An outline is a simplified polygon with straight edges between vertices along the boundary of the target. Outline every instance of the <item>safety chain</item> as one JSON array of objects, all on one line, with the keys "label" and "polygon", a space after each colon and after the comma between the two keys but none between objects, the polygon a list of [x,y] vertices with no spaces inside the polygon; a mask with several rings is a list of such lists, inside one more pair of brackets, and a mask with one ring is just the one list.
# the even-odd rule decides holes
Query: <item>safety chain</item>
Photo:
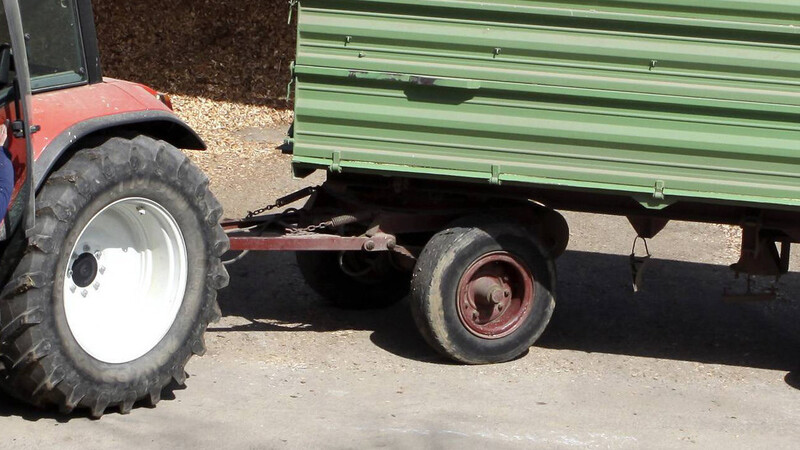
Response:
[{"label": "safety chain", "polygon": [[255,211],[249,211],[246,217],[245,216],[245,220],[250,219],[280,206],[276,203],[273,204],[269,205],[268,205],[262,208],[254,210]]},{"label": "safety chain", "polygon": [[245,219],[245,220],[253,218],[266,212],[295,202],[299,200],[310,196],[318,190],[319,186],[310,186],[312,187],[307,187],[301,190],[278,199],[275,203],[265,206],[264,207],[253,211],[249,211]]},{"label": "safety chain", "polygon": [[325,221],[317,224],[312,225],[302,228],[286,228],[287,233],[295,235],[311,234],[323,229],[329,228],[333,223],[329,221]]}]

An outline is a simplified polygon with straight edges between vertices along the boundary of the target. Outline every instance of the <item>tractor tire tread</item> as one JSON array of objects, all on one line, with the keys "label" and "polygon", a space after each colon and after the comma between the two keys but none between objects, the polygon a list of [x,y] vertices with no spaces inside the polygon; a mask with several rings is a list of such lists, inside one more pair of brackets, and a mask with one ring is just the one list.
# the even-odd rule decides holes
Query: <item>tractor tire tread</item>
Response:
[{"label": "tractor tire tread", "polygon": [[[222,207],[208,190],[209,180],[184,154],[167,143],[143,135],[133,139],[111,138],[96,148],[81,150],[47,180],[37,199],[36,226],[9,282],[0,295],[0,388],[17,398],[37,406],[55,406],[63,413],[68,414],[79,408],[87,409],[92,418],[99,418],[111,407],[117,407],[122,414],[128,413],[139,400],[147,400],[154,405],[161,399],[161,392],[172,380],[181,384],[186,380],[185,366],[192,355],[204,353],[203,333],[210,322],[220,317],[216,291],[228,285],[229,277],[219,258],[228,249],[228,241],[218,222],[222,215]],[[84,374],[80,364],[68,358],[53,328],[53,318],[48,315],[54,282],[47,274],[52,272],[54,253],[59,253],[65,230],[84,204],[103,186],[112,186],[120,180],[132,180],[136,174],[142,174],[134,181],[144,187],[153,179],[169,179],[191,204],[196,205],[198,218],[205,228],[200,231],[206,244],[206,263],[209,270],[204,282],[201,307],[189,331],[188,338],[177,351],[171,354],[167,363],[147,362],[147,375],[126,383],[105,381],[101,382]]]}]

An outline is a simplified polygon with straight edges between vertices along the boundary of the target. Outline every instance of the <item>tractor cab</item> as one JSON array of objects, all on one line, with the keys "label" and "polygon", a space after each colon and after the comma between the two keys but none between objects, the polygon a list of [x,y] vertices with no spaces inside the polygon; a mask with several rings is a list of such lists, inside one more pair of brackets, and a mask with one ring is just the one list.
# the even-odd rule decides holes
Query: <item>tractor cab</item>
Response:
[{"label": "tractor cab", "polygon": [[76,149],[101,142],[109,136],[128,136],[142,134],[165,141],[182,149],[205,149],[204,143],[189,127],[173,114],[168,97],[138,83],[103,78],[101,68],[91,0],[2,0],[0,30],[0,122],[9,128],[9,139],[5,146],[13,161],[15,186],[4,224],[0,229],[0,240],[4,240],[22,225],[26,233],[34,227],[35,195],[52,172],[65,162]]},{"label": "tractor cab", "polygon": [[8,129],[9,140],[4,144],[13,164],[13,180],[8,180],[8,175],[3,175],[0,184],[6,184],[2,191],[8,191],[9,184],[14,182],[9,211],[0,235],[4,240],[25,217],[24,230],[30,230],[34,224],[34,209],[33,165],[27,162],[35,160],[36,148],[33,136],[40,128],[34,121],[32,94],[101,82],[101,76],[93,20],[83,20],[92,18],[90,2],[79,0],[4,0],[1,12],[0,31],[0,120]]}]

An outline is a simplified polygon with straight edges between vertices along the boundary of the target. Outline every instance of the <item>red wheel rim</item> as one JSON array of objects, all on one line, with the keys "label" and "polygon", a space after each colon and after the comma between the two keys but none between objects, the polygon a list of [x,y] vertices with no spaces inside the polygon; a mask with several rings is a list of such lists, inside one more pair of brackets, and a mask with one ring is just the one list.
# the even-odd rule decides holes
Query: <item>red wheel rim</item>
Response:
[{"label": "red wheel rim", "polygon": [[510,335],[520,327],[531,313],[534,294],[533,276],[528,268],[516,257],[506,252],[501,251],[487,254],[481,257],[471,265],[460,279],[457,294],[457,307],[461,323],[473,334],[484,339],[498,339]]}]

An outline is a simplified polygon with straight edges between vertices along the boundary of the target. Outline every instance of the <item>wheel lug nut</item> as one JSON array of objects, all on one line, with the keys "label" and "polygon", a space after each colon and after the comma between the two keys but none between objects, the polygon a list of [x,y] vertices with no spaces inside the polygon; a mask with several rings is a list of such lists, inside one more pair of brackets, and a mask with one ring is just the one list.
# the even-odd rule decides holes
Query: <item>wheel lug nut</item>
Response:
[{"label": "wheel lug nut", "polygon": [[88,291],[85,289],[84,288],[81,292],[81,294],[83,297],[87,297],[88,295]]},{"label": "wheel lug nut", "polygon": [[93,288],[96,290],[98,290],[100,286],[100,283],[99,282],[95,282],[93,285]]},{"label": "wheel lug nut", "polygon": [[107,269],[103,266],[102,266],[98,269],[100,274],[104,274],[106,270]]},{"label": "wheel lug nut", "polygon": [[88,245],[84,245],[83,248],[84,252],[89,252],[90,250],[90,246]]},{"label": "wheel lug nut", "polygon": [[67,273],[67,276],[70,278],[72,278],[73,274],[73,270],[69,270]]},{"label": "wheel lug nut", "polygon": [[506,290],[505,292],[504,290],[503,296],[507,298],[511,296],[511,295],[510,291]]},{"label": "wheel lug nut", "polygon": [[145,215],[146,213],[146,211],[144,207],[139,206],[138,208],[137,206],[137,210],[140,215]]},{"label": "wheel lug nut", "polygon": [[77,287],[78,286],[72,285],[71,285],[69,289],[73,293],[76,291]]},{"label": "wheel lug nut", "polygon": [[100,259],[102,255],[103,254],[99,251],[96,251],[94,254],[94,255],[96,259]]},{"label": "wheel lug nut", "polygon": [[473,312],[472,316],[473,320],[477,320],[479,318],[479,314],[477,312]]}]

